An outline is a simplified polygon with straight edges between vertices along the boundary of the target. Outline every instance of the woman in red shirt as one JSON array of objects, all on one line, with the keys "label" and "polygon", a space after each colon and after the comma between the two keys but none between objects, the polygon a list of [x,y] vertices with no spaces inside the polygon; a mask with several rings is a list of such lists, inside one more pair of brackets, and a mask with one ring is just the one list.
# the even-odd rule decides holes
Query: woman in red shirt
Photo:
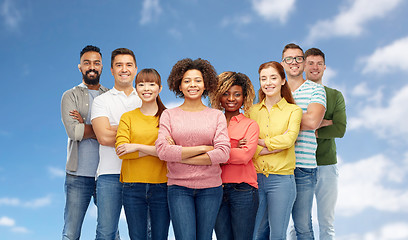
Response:
[{"label": "woman in red shirt", "polygon": [[253,120],[246,117],[240,112],[240,109],[247,110],[251,107],[255,96],[254,90],[250,80],[245,74],[233,72],[224,72],[219,75],[218,89],[211,97],[211,103],[212,107],[225,111],[224,113],[227,120],[228,130],[231,146],[230,157],[226,164],[222,165],[223,199],[218,215],[215,227],[216,236],[218,240],[229,239],[240,239],[244,240],[251,239],[253,234],[256,214],[258,207],[258,190],[257,175],[252,160],[256,150],[258,142],[259,130],[258,124]]}]

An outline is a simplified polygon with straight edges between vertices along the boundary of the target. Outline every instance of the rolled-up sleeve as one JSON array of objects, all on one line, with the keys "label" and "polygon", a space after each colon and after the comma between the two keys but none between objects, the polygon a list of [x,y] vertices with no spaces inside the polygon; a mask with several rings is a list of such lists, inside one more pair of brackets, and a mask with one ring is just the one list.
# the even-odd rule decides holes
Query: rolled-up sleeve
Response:
[{"label": "rolled-up sleeve", "polygon": [[[116,148],[121,145],[127,143],[132,143],[131,134],[131,120],[128,114],[126,113],[121,116],[121,117],[117,132],[116,138],[115,147]],[[135,159],[139,158],[139,151],[134,151],[136,152],[128,153],[118,157],[123,160],[128,159]]]},{"label": "rolled-up sleeve", "polygon": [[81,141],[83,138],[85,127],[84,123],[80,123],[78,120],[74,119],[70,115],[70,111],[77,109],[76,102],[74,95],[72,91],[68,91],[63,94],[61,101],[61,117],[67,134],[70,139],[76,141]]},{"label": "rolled-up sleeve", "polygon": [[215,133],[213,143],[214,141],[214,149],[206,153],[209,155],[212,164],[218,164],[225,163],[228,161],[231,147],[229,139],[227,127],[227,123],[225,117],[220,111],[217,120],[217,124],[216,131]]},{"label": "rolled-up sleeve", "polygon": [[160,123],[159,128],[158,137],[155,143],[156,148],[158,156],[161,160],[169,162],[181,162],[182,146],[176,145],[170,145],[166,139],[167,136],[171,136],[171,118],[170,114],[166,109],[162,114],[160,118]]}]

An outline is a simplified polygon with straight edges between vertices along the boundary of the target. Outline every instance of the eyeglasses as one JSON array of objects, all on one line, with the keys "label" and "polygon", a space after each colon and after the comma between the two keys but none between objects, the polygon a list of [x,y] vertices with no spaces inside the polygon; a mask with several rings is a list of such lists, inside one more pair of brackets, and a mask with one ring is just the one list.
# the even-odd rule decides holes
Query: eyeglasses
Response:
[{"label": "eyeglasses", "polygon": [[287,57],[282,60],[287,64],[289,64],[293,63],[294,59],[297,63],[302,63],[304,61],[304,57],[302,56],[298,56],[294,57]]}]

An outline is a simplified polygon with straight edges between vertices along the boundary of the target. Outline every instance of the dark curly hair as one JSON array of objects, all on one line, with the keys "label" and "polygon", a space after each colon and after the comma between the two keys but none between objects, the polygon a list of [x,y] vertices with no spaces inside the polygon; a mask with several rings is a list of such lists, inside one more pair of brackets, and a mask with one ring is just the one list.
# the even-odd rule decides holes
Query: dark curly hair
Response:
[{"label": "dark curly hair", "polygon": [[252,106],[255,96],[255,92],[252,84],[248,76],[242,73],[238,72],[227,71],[222,73],[218,76],[219,78],[217,90],[211,94],[210,93],[210,97],[211,107],[222,110],[223,109],[221,105],[220,99],[222,95],[230,89],[233,85],[241,86],[242,88],[244,98],[243,105],[244,112],[248,110]]},{"label": "dark curly hair", "polygon": [[184,95],[180,89],[181,82],[185,73],[189,70],[197,70],[201,72],[203,78],[205,89],[202,96],[206,96],[214,91],[216,91],[217,87],[218,77],[216,71],[209,61],[200,58],[193,60],[189,58],[184,58],[186,59],[179,60],[173,67],[171,71],[167,81],[168,83],[169,89],[175,93],[177,97],[184,97]]}]

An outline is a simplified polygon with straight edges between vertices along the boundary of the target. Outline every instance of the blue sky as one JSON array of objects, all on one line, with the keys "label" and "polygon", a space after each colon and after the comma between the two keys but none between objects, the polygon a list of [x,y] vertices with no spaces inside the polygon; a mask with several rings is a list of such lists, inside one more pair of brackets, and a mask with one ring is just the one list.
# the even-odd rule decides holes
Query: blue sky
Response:
[{"label": "blue sky", "polygon": [[[110,72],[110,52],[119,47],[128,47],[136,53],[139,68],[157,68],[165,82],[172,67],[176,61],[186,57],[207,59],[214,65],[218,73],[225,71],[238,71],[247,74],[254,83],[255,88],[259,89],[257,70],[261,63],[272,60],[280,61],[282,48],[289,42],[300,44],[303,48],[318,47],[326,53],[327,68],[323,81],[328,86],[341,90],[347,101],[348,129],[344,138],[337,141],[340,173],[340,194],[337,207],[336,224],[338,240],[408,239],[408,173],[407,126],[408,108],[404,105],[408,100],[408,37],[407,20],[408,2],[401,0],[348,0],[332,1],[268,0],[218,1],[179,0],[167,1],[154,0],[132,1],[66,1],[0,0],[0,54],[2,61],[0,65],[2,92],[0,99],[2,113],[0,130],[0,238],[7,240],[43,239],[60,239],[63,222],[64,194],[63,189],[67,137],[60,119],[60,98],[64,91],[80,83],[81,75],[77,68],[80,50],[87,44],[99,46],[102,51],[104,68],[100,82],[110,89],[113,85],[113,78]],[[91,205],[83,227],[83,239],[91,239],[95,236],[96,213],[95,207]],[[161,95],[167,106],[176,106],[182,100],[176,99],[165,83]],[[128,239],[126,223],[122,218],[120,226],[123,239]]]}]

